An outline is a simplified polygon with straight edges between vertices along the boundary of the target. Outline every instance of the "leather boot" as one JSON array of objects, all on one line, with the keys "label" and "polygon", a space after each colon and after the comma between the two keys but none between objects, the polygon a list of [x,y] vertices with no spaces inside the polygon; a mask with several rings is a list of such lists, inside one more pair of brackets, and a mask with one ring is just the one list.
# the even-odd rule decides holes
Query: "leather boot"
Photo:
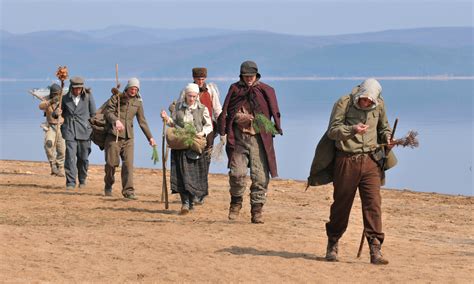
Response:
[{"label": "leather boot", "polygon": [[264,223],[262,214],[263,210],[263,204],[259,203],[257,203],[251,205],[251,222],[255,224],[262,224]]},{"label": "leather boot", "polygon": [[337,257],[338,253],[338,241],[334,241],[328,240],[327,249],[325,259],[328,261],[338,261]]},{"label": "leather boot", "polygon": [[385,265],[389,263],[389,261],[383,258],[381,251],[381,244],[379,240],[375,238],[371,239],[373,240],[369,240],[370,254],[370,260],[372,264],[381,265]]},{"label": "leather boot", "polygon": [[235,220],[239,215],[239,213],[242,207],[242,203],[243,199],[241,196],[231,196],[231,200],[229,210],[228,220]]}]

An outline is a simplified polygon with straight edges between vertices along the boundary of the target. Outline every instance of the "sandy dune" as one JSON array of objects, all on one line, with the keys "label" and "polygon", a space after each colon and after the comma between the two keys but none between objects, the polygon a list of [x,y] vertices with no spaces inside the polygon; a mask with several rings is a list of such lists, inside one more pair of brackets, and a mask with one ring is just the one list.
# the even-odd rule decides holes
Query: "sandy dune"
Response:
[{"label": "sandy dune", "polygon": [[383,189],[384,229],[387,237],[382,251],[391,263],[387,266],[369,265],[368,247],[364,248],[363,256],[357,260],[356,255],[362,229],[361,222],[360,201],[356,199],[348,230],[340,242],[340,263],[329,263],[324,261],[326,241],[324,226],[332,199],[332,187],[312,188],[304,193],[304,182],[288,180],[272,180],[267,204],[264,209],[265,225],[250,224],[250,208],[247,195],[240,219],[234,223],[227,220],[228,201],[228,181],[226,175],[210,175],[210,195],[203,206],[198,207],[188,216],[177,215],[180,206],[177,195],[170,196],[170,210],[165,210],[161,201],[161,171],[152,169],[139,169],[135,171],[137,201],[125,201],[120,194],[119,185],[115,185],[112,199],[103,196],[103,166],[91,166],[88,188],[66,193],[63,178],[51,177],[46,163],[19,161],[0,161],[0,191],[2,195],[0,206],[0,282],[7,282],[287,282],[408,282],[470,283],[474,282],[474,254],[473,197],[454,196]]}]

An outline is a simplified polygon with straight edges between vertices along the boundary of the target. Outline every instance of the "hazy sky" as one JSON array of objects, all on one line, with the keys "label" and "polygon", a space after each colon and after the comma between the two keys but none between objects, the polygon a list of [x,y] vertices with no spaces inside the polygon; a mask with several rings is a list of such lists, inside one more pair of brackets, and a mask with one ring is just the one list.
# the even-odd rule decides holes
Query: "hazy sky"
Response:
[{"label": "hazy sky", "polygon": [[310,1],[259,0],[253,1],[245,0],[193,1],[175,0],[171,1],[151,0],[126,1],[122,0],[61,0],[51,1],[29,0],[0,0],[1,18],[1,29],[15,33],[23,33],[41,30],[61,29],[84,30],[104,28],[113,25],[131,25],[156,28],[189,28],[210,27],[239,30],[258,30],[305,35],[323,35],[422,27],[441,26],[473,26],[473,1],[446,0],[442,1],[412,0],[384,0],[362,1],[351,0],[339,1],[318,0]]}]

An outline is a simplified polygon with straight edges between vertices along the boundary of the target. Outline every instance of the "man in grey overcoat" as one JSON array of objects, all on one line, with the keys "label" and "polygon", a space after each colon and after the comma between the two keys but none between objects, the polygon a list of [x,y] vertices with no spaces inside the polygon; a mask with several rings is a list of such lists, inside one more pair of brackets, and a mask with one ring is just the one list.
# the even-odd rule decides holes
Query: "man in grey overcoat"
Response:
[{"label": "man in grey overcoat", "polygon": [[66,157],[65,161],[66,189],[73,190],[76,186],[76,176],[79,181],[79,189],[86,186],[87,173],[89,163],[88,158],[91,151],[91,138],[92,128],[88,120],[96,114],[96,106],[91,92],[89,88],[85,88],[84,83],[84,79],[80,77],[72,77],[70,80],[69,92],[62,98],[61,108],[54,112],[56,116],[63,115],[64,121],[61,127],[61,133],[66,142]]}]

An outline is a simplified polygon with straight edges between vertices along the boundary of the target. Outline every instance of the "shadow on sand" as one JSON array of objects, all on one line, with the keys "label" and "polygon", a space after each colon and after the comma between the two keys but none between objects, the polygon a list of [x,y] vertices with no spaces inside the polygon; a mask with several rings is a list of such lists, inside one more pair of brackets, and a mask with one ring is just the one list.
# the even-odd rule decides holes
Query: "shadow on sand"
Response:
[{"label": "shadow on sand", "polygon": [[233,246],[228,248],[227,248],[216,251],[218,253],[227,252],[236,255],[244,255],[267,256],[275,256],[289,259],[296,258],[302,258],[310,260],[322,261],[326,262],[324,257],[317,256],[313,254],[301,253],[296,253],[284,251],[262,250],[257,249],[249,247],[241,247]]}]

